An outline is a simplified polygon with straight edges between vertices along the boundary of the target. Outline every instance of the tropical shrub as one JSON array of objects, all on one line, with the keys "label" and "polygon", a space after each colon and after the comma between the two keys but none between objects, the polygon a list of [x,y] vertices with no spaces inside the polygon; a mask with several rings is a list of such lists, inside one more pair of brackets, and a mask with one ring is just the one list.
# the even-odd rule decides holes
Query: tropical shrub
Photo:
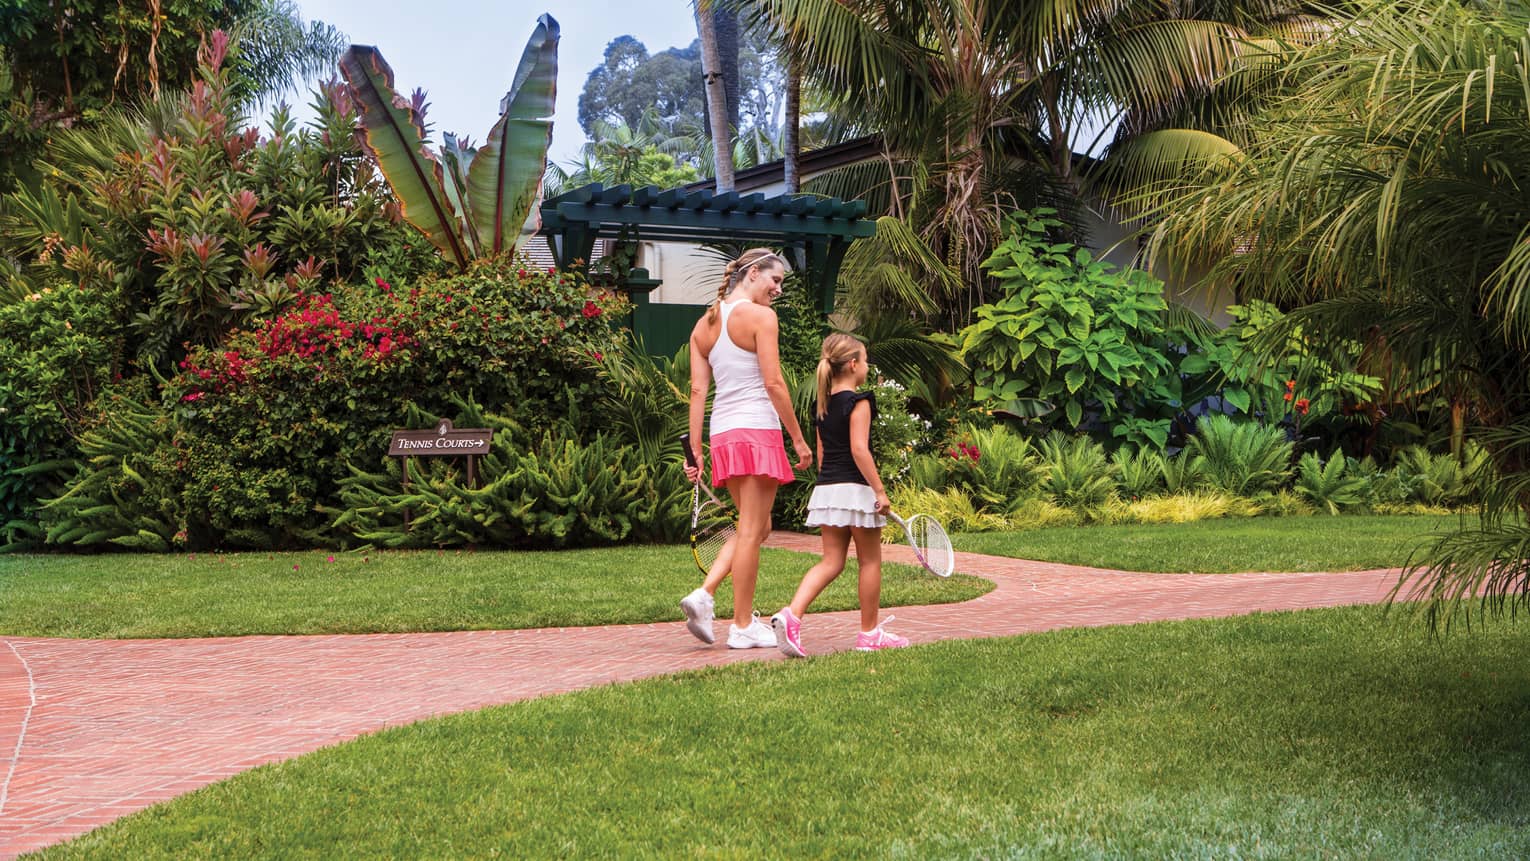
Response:
[{"label": "tropical shrub", "polygon": [[1348,462],[1342,454],[1336,453],[1329,458],[1326,464],[1314,453],[1307,453],[1298,462],[1294,483],[1294,491],[1312,502],[1315,506],[1325,509],[1332,515],[1338,515],[1343,509],[1361,506],[1367,502],[1369,488],[1366,479],[1348,468]]},{"label": "tropical shrub", "polygon": [[1248,497],[1274,491],[1288,480],[1293,447],[1283,428],[1236,421],[1224,414],[1202,418],[1180,459],[1188,457],[1205,486],[1233,495]]},{"label": "tropical shrub", "polygon": [[1492,471],[1491,458],[1484,448],[1468,440],[1459,459],[1449,453],[1433,454],[1426,449],[1416,446],[1401,449],[1396,454],[1395,470],[1411,477],[1411,500],[1433,506],[1455,507],[1479,498],[1484,482],[1491,479]]},{"label": "tropical shrub", "polygon": [[1336,414],[1342,407],[1371,402],[1379,392],[1380,379],[1357,371],[1364,350],[1358,341],[1316,333],[1311,325],[1288,325],[1279,309],[1265,301],[1254,300],[1226,307],[1233,323],[1213,333],[1185,330],[1177,334],[1191,348],[1178,367],[1185,378],[1185,400],[1190,403],[1214,394],[1239,412],[1270,424],[1288,418],[1299,423],[1306,415],[1315,418]]},{"label": "tropical shrub", "polygon": [[79,437],[79,467],[60,496],[47,500],[38,513],[37,538],[45,535],[47,544],[79,547],[114,546],[138,550],[161,552],[206,541],[199,513],[188,511],[183,490],[188,464],[184,453],[176,442],[173,416],[161,406],[143,377],[101,396],[92,423]]},{"label": "tropical shrub", "polygon": [[1165,482],[1164,472],[1166,456],[1149,448],[1134,449],[1123,445],[1112,454],[1111,461],[1120,491],[1125,496],[1133,500],[1145,498],[1164,488]]},{"label": "tropical shrub", "polygon": [[596,366],[621,336],[605,322],[625,306],[613,297],[592,298],[579,278],[486,261],[457,276],[429,281],[405,291],[380,280],[375,285],[300,298],[290,311],[252,330],[235,332],[219,349],[195,349],[165,388],[166,397],[177,403],[181,442],[189,467],[185,490],[188,508],[205,513],[216,540],[247,546],[334,542],[320,508],[331,504],[350,463],[368,463],[385,446],[389,429],[402,426],[406,404],[441,410],[454,392],[471,392],[488,409],[505,410],[534,430],[567,412],[567,403],[595,403],[603,392]]},{"label": "tropical shrub", "polygon": [[128,334],[125,355],[143,357],[166,369],[182,356],[183,343],[214,346],[232,326],[251,324],[280,312],[301,294],[366,277],[407,278],[440,265],[412,229],[397,222],[396,209],[354,137],[355,109],[343,90],[330,86],[317,96],[315,126],[298,131],[284,107],[274,113],[269,138],[241,125],[229,94],[222,36],[216,35],[203,52],[201,77],[171,117],[120,121],[96,129],[59,132],[40,163],[45,181],[36,189],[21,189],[6,200],[2,238],[8,252],[27,263],[21,274],[33,285],[71,281],[93,292],[110,292],[117,297],[118,323]]},{"label": "tropical shrub", "polygon": [[1087,414],[1095,414],[1129,442],[1163,447],[1168,439],[1169,420],[1137,415],[1135,422],[1126,422],[1143,403],[1179,403],[1179,379],[1163,354],[1165,304],[1162,283],[1141,270],[1118,271],[1071,244],[1049,242],[1048,232],[1062,227],[1049,210],[1039,208],[1032,213],[1017,212],[1005,222],[1005,238],[983,265],[1003,290],[1003,299],[975,309],[975,323],[961,331],[962,353],[973,373],[976,399],[1020,415],[1040,415],[1047,426],[1072,431],[1078,429]]},{"label": "tropical shrub", "polygon": [[1088,519],[1100,519],[1108,503],[1115,499],[1116,483],[1113,468],[1102,446],[1087,436],[1069,436],[1055,431],[1043,440],[1041,446],[1041,478],[1039,489],[1059,505],[1079,513]]},{"label": "tropical shrub", "polygon": [[120,342],[109,291],[96,293],[65,283],[24,296],[21,301],[0,306],[0,543],[11,546],[25,535],[38,536],[32,517],[38,497],[60,493],[63,479],[75,466],[74,437],[86,427],[94,399],[117,374]]},{"label": "tropical shrub", "polygon": [[[513,420],[483,412],[476,404],[458,400],[456,424],[494,429],[493,451],[479,460],[482,487],[470,487],[456,459],[410,459],[407,487],[399,460],[381,457],[381,469],[366,471],[353,467],[341,490],[341,505],[329,510],[336,532],[365,543],[386,547],[490,546],[536,548],[594,546],[632,540],[677,540],[688,526],[690,486],[676,463],[660,468],[668,474],[660,481],[636,448],[622,446],[602,432],[573,438],[571,424],[532,435]],[[408,419],[416,426],[431,424],[439,418],[411,408]]]}]

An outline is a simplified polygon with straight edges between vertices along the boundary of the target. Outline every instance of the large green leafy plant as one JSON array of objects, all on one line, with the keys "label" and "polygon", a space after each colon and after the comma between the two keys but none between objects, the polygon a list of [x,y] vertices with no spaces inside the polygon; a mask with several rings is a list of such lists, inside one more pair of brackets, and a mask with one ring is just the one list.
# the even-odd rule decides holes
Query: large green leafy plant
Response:
[{"label": "large green leafy plant", "polygon": [[[373,471],[353,467],[341,493],[341,505],[330,509],[336,531],[357,541],[388,547],[489,546],[543,548],[612,544],[628,540],[678,540],[687,522],[690,489],[677,462],[649,463],[639,448],[620,445],[613,436],[602,433],[576,435],[574,422],[556,422],[538,434],[510,418],[485,412],[478,404],[454,397],[451,411],[458,426],[488,427],[495,431],[493,450],[480,461],[481,487],[470,486],[457,459],[411,460],[406,485],[403,465],[391,457]],[[412,426],[429,426],[440,417],[410,407],[408,419]]]},{"label": "large green leafy plant", "polygon": [[1138,270],[1121,270],[1093,258],[1088,249],[1049,240],[1049,234],[1064,227],[1048,209],[1014,213],[1005,223],[1005,238],[982,266],[999,284],[1005,297],[975,310],[976,322],[961,332],[963,354],[974,376],[976,399],[1021,415],[1040,416],[1047,425],[1071,431],[1078,428],[1088,413],[1097,413],[1104,422],[1114,425],[1116,435],[1162,447],[1168,436],[1168,419],[1130,420],[1138,407],[1148,403],[1179,403],[1179,379],[1163,352],[1165,302],[1161,282]]},{"label": "large green leafy plant", "polygon": [[450,261],[463,268],[474,258],[500,255],[515,250],[535,229],[538,222],[535,207],[545,172],[555,94],[559,26],[551,16],[542,14],[522,54],[510,88],[500,105],[501,114],[482,147],[473,147],[452,135],[446,135],[439,156],[427,146],[423,96],[418,91],[413,100],[405,100],[394,88],[394,74],[375,47],[353,45],[342,58],[341,70],[360,109],[364,141],[400,202],[404,218],[419,229]]}]

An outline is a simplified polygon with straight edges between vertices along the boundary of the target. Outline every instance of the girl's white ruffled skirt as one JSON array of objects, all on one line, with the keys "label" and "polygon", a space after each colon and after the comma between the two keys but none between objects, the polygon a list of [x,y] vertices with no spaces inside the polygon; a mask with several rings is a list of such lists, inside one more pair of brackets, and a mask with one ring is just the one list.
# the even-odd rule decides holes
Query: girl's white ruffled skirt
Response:
[{"label": "girl's white ruffled skirt", "polygon": [[815,486],[808,503],[807,526],[820,526],[878,528],[885,526],[886,517],[875,513],[876,493],[868,486],[855,482]]}]

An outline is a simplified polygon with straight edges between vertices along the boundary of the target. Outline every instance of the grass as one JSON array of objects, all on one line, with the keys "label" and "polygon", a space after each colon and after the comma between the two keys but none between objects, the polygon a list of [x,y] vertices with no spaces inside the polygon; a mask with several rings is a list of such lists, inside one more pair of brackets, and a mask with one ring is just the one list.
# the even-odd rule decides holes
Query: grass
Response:
[{"label": "grass", "polygon": [[1319,516],[1222,519],[1173,524],[1055,527],[1017,532],[974,533],[952,536],[958,550],[1035,560],[1133,571],[1202,573],[1336,571],[1402,567],[1413,551],[1463,524],[1460,515],[1347,515],[1339,517]]},{"label": "grass", "polygon": [[1505,858],[1530,856],[1530,627],[1508,623],[1432,641],[1413,617],[1355,608],[1050,633],[998,640],[951,642],[874,655],[847,653],[799,662],[738,665],[492,708],[387,731],[234,777],[40,853],[42,859],[485,857],[992,857]]},{"label": "grass", "polygon": [[[701,583],[687,546],[646,546],[557,552],[470,552],[274,553],[164,555],[122,554],[89,556],[0,555],[0,635],[117,638],[430,631],[600,625],[679,620],[678,600]],[[884,565],[882,604],[892,606],[963,601],[992,589],[990,581],[966,576],[943,581],[905,565]],[[787,603],[814,556],[769,549],[764,553],[755,604],[766,615]],[[856,569],[853,561],[814,607],[823,610],[856,608]],[[732,613],[731,580],[719,592],[717,609],[720,619]]]}]

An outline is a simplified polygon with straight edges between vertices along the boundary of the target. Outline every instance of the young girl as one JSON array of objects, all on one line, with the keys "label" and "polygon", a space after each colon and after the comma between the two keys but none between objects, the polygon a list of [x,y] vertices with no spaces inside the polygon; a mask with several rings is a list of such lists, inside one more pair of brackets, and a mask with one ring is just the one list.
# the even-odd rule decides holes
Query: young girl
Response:
[{"label": "young girl", "polygon": [[821,527],[823,559],[806,573],[791,603],[771,618],[779,648],[789,656],[806,657],[800,638],[801,619],[814,599],[843,571],[851,539],[855,542],[859,567],[859,594],[861,625],[855,648],[864,652],[908,645],[908,639],[886,632],[878,622],[881,579],[881,532],[890,504],[870,450],[870,429],[876,410],[873,394],[856,392],[868,375],[866,348],[850,335],[835,333],[825,338],[817,371],[816,433],[819,475],[808,506],[807,525]]}]

